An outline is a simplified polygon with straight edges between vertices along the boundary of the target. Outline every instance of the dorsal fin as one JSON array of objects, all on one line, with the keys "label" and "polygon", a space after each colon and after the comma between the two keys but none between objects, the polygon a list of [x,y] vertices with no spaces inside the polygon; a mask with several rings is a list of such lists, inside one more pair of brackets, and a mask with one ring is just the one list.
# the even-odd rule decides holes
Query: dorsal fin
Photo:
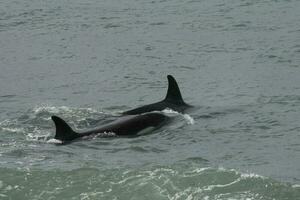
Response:
[{"label": "dorsal fin", "polygon": [[78,133],[74,132],[70,126],[62,119],[56,116],[52,116],[51,118],[54,122],[56,127],[56,133],[54,138],[60,140],[64,142],[65,141],[69,141],[77,138],[78,137]]},{"label": "dorsal fin", "polygon": [[185,104],[185,102],[183,100],[180,90],[176,81],[174,77],[170,75],[167,76],[168,80],[168,89],[167,94],[165,98],[165,101],[168,101],[179,104]]}]

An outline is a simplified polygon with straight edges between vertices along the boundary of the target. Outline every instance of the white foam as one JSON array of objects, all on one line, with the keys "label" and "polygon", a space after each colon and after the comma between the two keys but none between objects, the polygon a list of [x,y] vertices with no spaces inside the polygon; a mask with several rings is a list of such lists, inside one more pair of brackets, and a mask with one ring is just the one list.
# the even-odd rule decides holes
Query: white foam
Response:
[{"label": "white foam", "polygon": [[14,188],[10,185],[9,185],[4,189],[7,191],[9,191],[13,189]]},{"label": "white foam", "polygon": [[188,124],[192,125],[196,122],[195,121],[191,116],[187,114],[183,114],[183,116],[187,122]]},{"label": "white foam", "polygon": [[32,110],[37,114],[43,112],[48,112],[52,113],[57,114],[61,112],[73,113],[74,112],[85,112],[83,111],[90,113],[104,113],[92,108],[75,108],[64,106],[57,106],[59,107],[48,105],[39,105],[41,106],[37,106]]},{"label": "white foam", "polygon": [[3,120],[5,121],[0,122],[0,129],[3,129],[1,130],[10,132],[19,133],[23,133],[25,132],[24,128],[15,127],[17,124],[18,126],[18,122],[15,118],[14,120],[8,119]]},{"label": "white foam", "polygon": [[202,168],[198,168],[193,170],[192,173],[202,173],[202,172],[212,169],[209,167],[206,167]]},{"label": "white foam", "polygon": [[101,133],[97,133],[93,138],[102,137],[115,137],[116,135],[116,133],[112,132],[105,132]]},{"label": "white foam", "polygon": [[239,175],[241,179],[253,178],[257,178],[266,179],[266,177],[253,173],[249,172],[250,173],[243,173],[238,171],[234,169],[226,169],[222,167],[220,167],[219,166],[218,171],[227,172],[233,172],[237,175]]},{"label": "white foam", "polygon": [[7,119],[5,120],[1,122],[0,121],[0,126],[6,126],[10,124],[10,120]]},{"label": "white foam", "polygon": [[28,133],[26,135],[26,140],[29,141],[47,141],[48,137],[52,134],[50,132],[44,131],[41,130],[36,127],[35,127],[33,131],[34,132]]},{"label": "white foam", "polygon": [[180,115],[180,113],[176,111],[169,108],[167,108],[162,111],[162,112],[166,114],[173,114]]},{"label": "white foam", "polygon": [[56,144],[60,144],[64,143],[60,140],[59,140],[52,138],[53,139],[49,139],[47,142],[47,143]]},{"label": "white foam", "polygon": [[162,112],[168,116],[172,117],[173,116],[178,116],[178,115],[183,117],[187,122],[188,124],[192,125],[196,122],[195,121],[191,116],[187,114],[183,114],[179,112],[173,110],[169,108],[167,108],[162,111]]},{"label": "white foam", "polygon": [[248,173],[241,173],[241,178],[260,178],[264,179],[266,178],[262,176],[257,174],[252,173],[246,174]]},{"label": "white foam", "polygon": [[2,130],[5,131],[16,133],[23,133],[26,131],[22,128],[11,128],[1,127]]},{"label": "white foam", "polygon": [[291,186],[294,188],[300,188],[300,185],[298,184],[296,184]]},{"label": "white foam", "polygon": [[227,187],[239,182],[241,180],[239,178],[237,179],[236,180],[226,184],[222,184],[210,185],[204,188],[205,191],[210,191],[216,188],[220,188]]},{"label": "white foam", "polygon": [[69,110],[68,107],[62,106],[63,107],[58,107],[47,105],[40,105],[42,106],[37,106],[33,109],[34,113],[38,114],[39,113],[47,111],[46,112],[56,113],[56,114],[60,112],[62,110]]},{"label": "white foam", "polygon": [[29,141],[46,141],[49,136],[49,134],[47,135],[38,135],[31,133],[30,133],[26,135],[26,140]]}]

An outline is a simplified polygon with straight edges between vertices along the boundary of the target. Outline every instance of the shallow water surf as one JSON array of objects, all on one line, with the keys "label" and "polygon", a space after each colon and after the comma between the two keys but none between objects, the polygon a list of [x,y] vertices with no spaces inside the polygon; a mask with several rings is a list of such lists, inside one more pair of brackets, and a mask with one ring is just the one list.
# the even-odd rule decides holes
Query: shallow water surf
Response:
[{"label": "shallow water surf", "polygon": [[[243,173],[236,169],[220,167],[205,158],[200,157],[182,158],[180,149],[174,149],[171,140],[181,140],[178,129],[195,126],[194,118],[187,114],[181,114],[167,109],[162,112],[168,115],[179,118],[174,123],[163,128],[158,133],[132,138],[124,138],[101,136],[85,139],[66,146],[58,146],[53,142],[54,128],[51,120],[48,116],[52,114],[60,114],[70,120],[74,120],[73,125],[83,129],[88,125],[96,125],[105,121],[111,121],[116,117],[112,114],[106,113],[89,108],[76,108],[48,106],[34,107],[19,118],[12,120],[7,119],[1,123],[1,132],[11,137],[5,138],[11,142],[1,144],[0,197],[4,199],[20,199],[25,195],[26,199],[171,199],[205,199],[209,200],[242,199],[248,200],[263,199],[297,199],[300,194],[300,185],[281,182],[253,173]],[[21,129],[13,127],[24,127]],[[154,143],[159,141],[159,145]]]},{"label": "shallow water surf", "polygon": [[113,199],[147,199],[178,200],[182,199],[229,200],[254,200],[261,199],[265,200],[278,199],[299,199],[300,191],[300,187],[296,185],[281,183],[271,179],[251,173],[241,173],[235,170],[231,169],[204,167],[201,158],[195,158],[171,164],[173,166],[155,166],[147,165],[136,168],[113,168],[105,170],[86,165],[87,166],[65,171],[60,169],[50,170],[31,169],[23,170],[0,168],[1,175],[0,186],[1,188],[0,197],[4,199],[21,199],[25,197],[27,199]]}]

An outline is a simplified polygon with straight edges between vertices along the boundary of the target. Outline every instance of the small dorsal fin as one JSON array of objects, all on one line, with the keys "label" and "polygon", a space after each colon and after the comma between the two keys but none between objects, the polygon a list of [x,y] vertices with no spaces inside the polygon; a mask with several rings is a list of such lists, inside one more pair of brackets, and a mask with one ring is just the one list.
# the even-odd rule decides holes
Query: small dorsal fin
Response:
[{"label": "small dorsal fin", "polygon": [[56,116],[52,116],[51,118],[54,122],[56,127],[56,133],[54,138],[60,140],[64,142],[65,141],[69,141],[77,138],[78,137],[78,133],[74,132],[70,126],[62,119]]},{"label": "small dorsal fin", "polygon": [[165,96],[165,101],[168,101],[173,102],[179,104],[185,104],[182,97],[180,90],[176,81],[174,77],[170,75],[167,76],[168,80],[168,89],[166,97]]}]

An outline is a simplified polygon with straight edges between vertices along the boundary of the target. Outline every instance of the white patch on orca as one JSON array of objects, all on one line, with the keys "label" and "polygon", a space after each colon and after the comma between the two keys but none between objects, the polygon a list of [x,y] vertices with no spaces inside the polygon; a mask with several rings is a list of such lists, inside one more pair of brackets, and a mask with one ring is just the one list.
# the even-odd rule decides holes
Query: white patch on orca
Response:
[{"label": "white patch on orca", "polygon": [[148,127],[145,127],[147,128],[143,129],[136,134],[139,136],[144,135],[150,133],[151,132],[156,128],[152,126]]}]

